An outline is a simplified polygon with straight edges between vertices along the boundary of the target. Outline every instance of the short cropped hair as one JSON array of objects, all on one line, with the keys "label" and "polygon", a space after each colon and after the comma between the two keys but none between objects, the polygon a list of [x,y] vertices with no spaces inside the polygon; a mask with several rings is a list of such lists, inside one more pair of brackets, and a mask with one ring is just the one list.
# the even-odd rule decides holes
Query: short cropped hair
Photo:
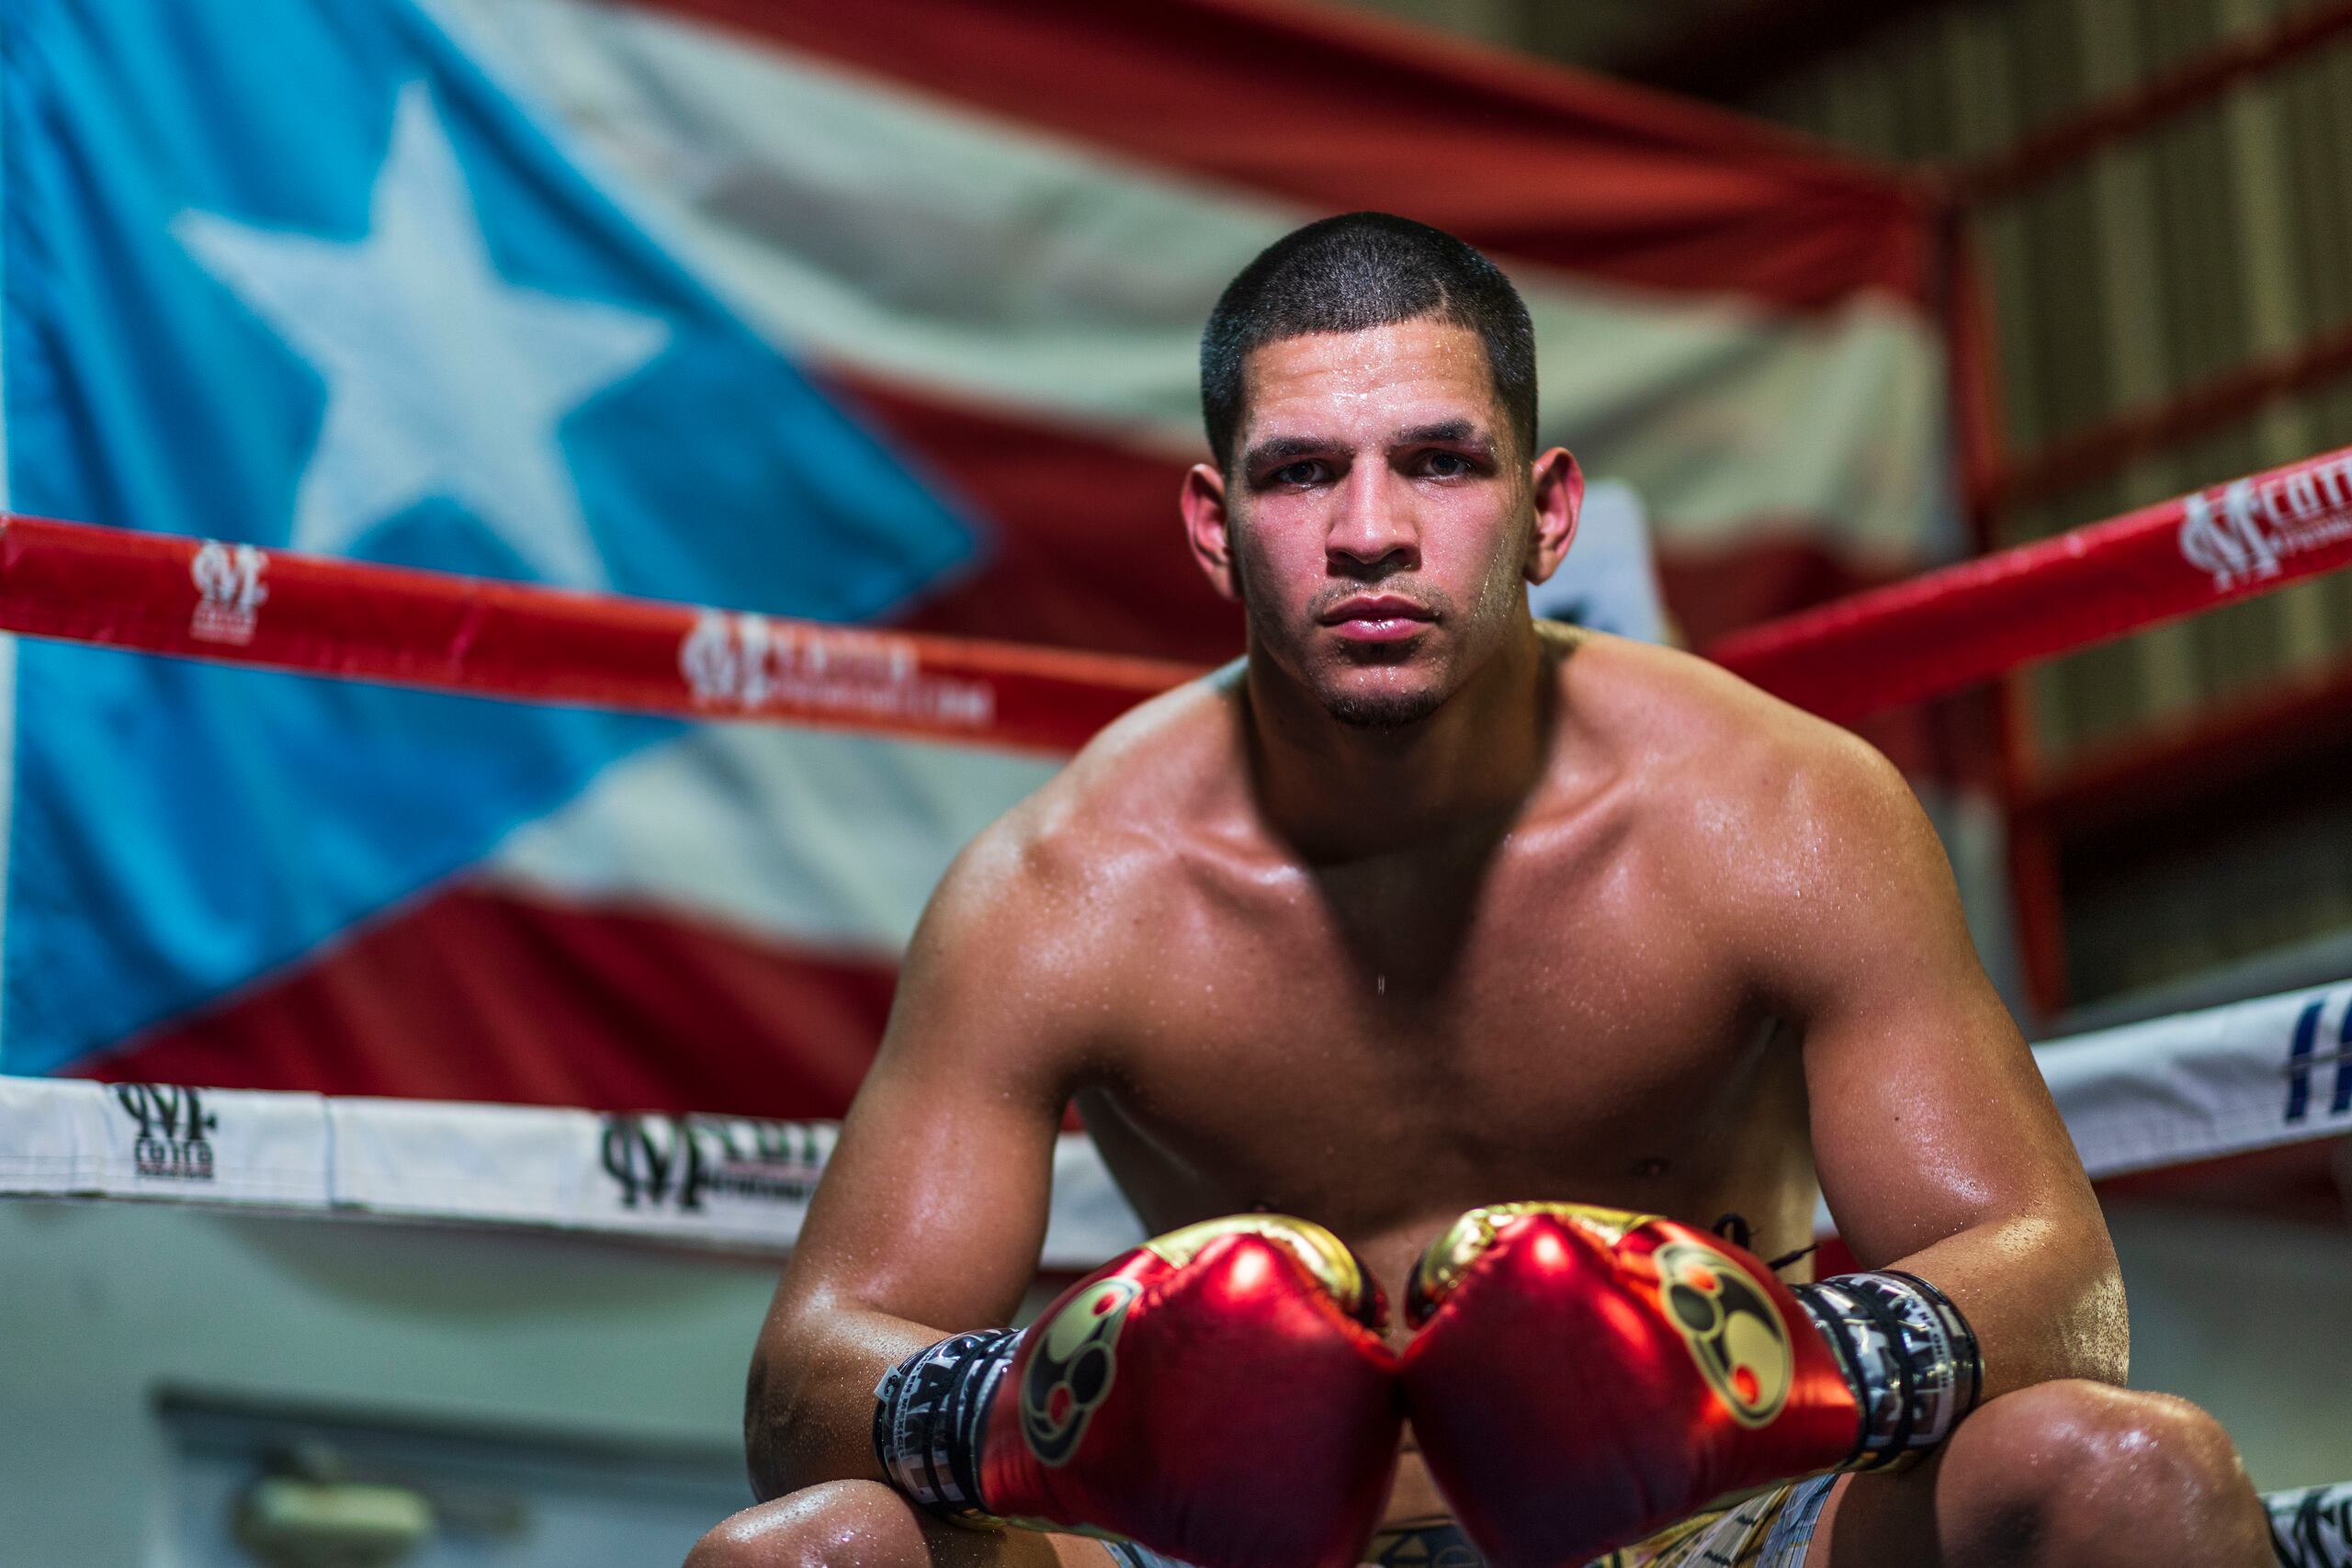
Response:
[{"label": "short cropped hair", "polygon": [[1359,211],[1314,221],[1278,240],[1250,263],[1227,288],[1206,322],[1201,347],[1201,398],[1209,443],[1220,470],[1230,473],[1245,401],[1245,365],[1250,353],[1269,344],[1311,333],[1355,332],[1407,321],[1431,319],[1472,329],[1483,342],[1498,399],[1523,457],[1535,452],[1537,386],[1533,333],[1525,304],[1502,271],[1473,246],[1436,228],[1385,212]]}]

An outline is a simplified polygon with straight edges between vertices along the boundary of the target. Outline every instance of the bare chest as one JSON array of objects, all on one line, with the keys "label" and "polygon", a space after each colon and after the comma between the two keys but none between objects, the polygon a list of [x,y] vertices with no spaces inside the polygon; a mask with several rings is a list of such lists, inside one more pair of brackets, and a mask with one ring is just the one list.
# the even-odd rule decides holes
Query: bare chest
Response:
[{"label": "bare chest", "polygon": [[1259,1207],[1309,1215],[1363,1242],[1420,1229],[1476,1203],[1554,1197],[1680,1210],[1786,1182],[1792,1137],[1803,1129],[1795,1064],[1702,924],[1611,862],[1582,874],[1530,875],[1523,868],[1487,865],[1473,878],[1307,879],[1228,897],[1213,890],[1164,913],[1133,957],[1135,1012],[1106,1051],[1106,1071],[1080,1103],[1114,1170],[1152,1225]]}]

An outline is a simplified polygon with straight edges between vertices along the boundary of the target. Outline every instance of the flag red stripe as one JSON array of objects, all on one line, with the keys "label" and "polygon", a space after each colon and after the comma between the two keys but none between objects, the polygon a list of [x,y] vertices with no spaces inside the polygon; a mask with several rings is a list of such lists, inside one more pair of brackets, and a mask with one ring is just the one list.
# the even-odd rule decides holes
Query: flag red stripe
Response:
[{"label": "flag red stripe", "polygon": [[582,1107],[594,1110],[721,1111],[791,1120],[842,1116],[879,1039],[895,983],[895,961],[804,952],[663,915],[565,908],[461,886],[353,932],[300,966],[76,1065],[74,1074],[102,1078]]},{"label": "flag red stripe", "polygon": [[1191,558],[1180,525],[1176,501],[1186,460],[1125,448],[1035,420],[830,370],[822,375],[830,389],[915,457],[918,467],[993,525],[979,570],[932,595],[900,624],[928,631],[1071,649],[1100,649],[1194,664],[1219,663],[1241,651],[1242,631],[1238,608],[1217,596]]},{"label": "flag red stripe", "polygon": [[1819,307],[1874,285],[1922,301],[1931,297],[1930,200],[1924,188],[1756,121],[1390,24],[1284,0],[1164,0],[1150,6],[1103,6],[1092,0],[864,0],[855,6],[754,0],[636,0],[640,6],[725,28],[1155,164],[1283,197],[1317,211],[1381,208],[1431,221],[1497,254],[1624,283]]},{"label": "flag red stripe", "polygon": [[[1010,639],[1044,646],[1098,649],[1201,664],[1221,662],[1242,650],[1239,610],[1216,595],[1190,555],[1182,533],[1176,497],[1187,460],[1119,446],[1041,422],[834,370],[822,374],[827,386],[912,456],[918,466],[993,525],[989,558],[975,574],[929,598],[900,624],[953,636]],[[1861,569],[1826,539],[1817,518],[1758,516],[1744,537],[1713,549],[1657,544],[1662,587],[1685,639],[1702,644],[1746,626],[1888,581],[1894,573]]]}]

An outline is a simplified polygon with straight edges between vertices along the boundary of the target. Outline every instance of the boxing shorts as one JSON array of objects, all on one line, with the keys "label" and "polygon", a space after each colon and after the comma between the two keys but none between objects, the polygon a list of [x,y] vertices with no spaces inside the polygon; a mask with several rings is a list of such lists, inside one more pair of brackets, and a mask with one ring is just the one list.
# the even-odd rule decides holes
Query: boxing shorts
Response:
[{"label": "boxing shorts", "polygon": [[[1591,1568],[1801,1568],[1837,1476],[1823,1475],[1773,1486],[1726,1507],[1704,1511],[1596,1562]],[[1482,1560],[1464,1534],[1451,1525],[1377,1534],[1369,1550],[1369,1561],[1385,1568],[1480,1568]],[[1117,1568],[1190,1568],[1185,1564],[1129,1541],[1106,1542]]]}]

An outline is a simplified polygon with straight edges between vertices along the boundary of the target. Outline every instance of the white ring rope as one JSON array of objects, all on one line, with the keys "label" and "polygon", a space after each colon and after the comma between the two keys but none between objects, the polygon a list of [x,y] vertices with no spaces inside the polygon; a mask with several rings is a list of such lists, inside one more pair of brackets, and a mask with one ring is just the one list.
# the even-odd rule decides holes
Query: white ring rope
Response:
[{"label": "white ring rope", "polygon": [[[837,1133],[835,1125],[717,1116],[614,1115],[582,1111],[0,1077],[0,1195],[165,1201],[453,1224],[517,1225],[699,1245],[764,1255],[788,1251]],[[2352,1133],[2352,980],[2047,1042],[2034,1052],[2091,1174],[2098,1178]],[[1144,1233],[1084,1134],[1064,1134],[1057,1150],[1052,1215],[1043,1261],[1048,1269],[1084,1269],[1140,1241]]]}]

